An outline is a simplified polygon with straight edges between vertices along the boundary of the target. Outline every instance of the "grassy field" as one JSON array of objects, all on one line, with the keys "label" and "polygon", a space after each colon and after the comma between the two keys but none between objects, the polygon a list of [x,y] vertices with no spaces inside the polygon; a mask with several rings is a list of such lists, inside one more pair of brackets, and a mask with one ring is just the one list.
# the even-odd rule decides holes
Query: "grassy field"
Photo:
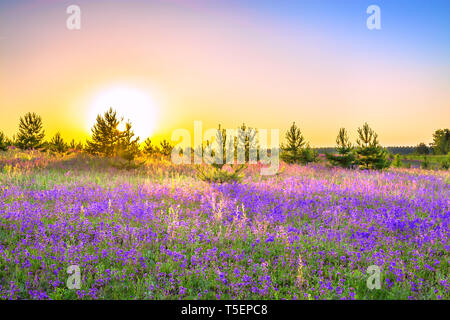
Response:
[{"label": "grassy field", "polygon": [[420,167],[425,160],[425,156],[430,165],[430,169],[440,169],[442,166],[442,162],[446,161],[450,163],[450,156],[448,155],[425,155],[427,156],[421,155],[404,155],[400,156],[400,158],[404,163],[405,164],[410,164],[413,166],[418,166]]},{"label": "grassy field", "polygon": [[[0,299],[386,299],[449,299],[449,269],[450,171],[429,171],[418,169],[392,169],[382,172],[369,172],[329,168],[321,164],[308,166],[282,165],[280,175],[268,178],[260,176],[258,167],[248,167],[242,183],[214,185],[199,181],[192,166],[177,166],[165,161],[149,161],[140,168],[128,171],[115,169],[107,161],[77,154],[61,157],[54,157],[34,152],[9,151],[0,155]],[[81,289],[68,289],[66,282],[69,276],[66,269],[71,265],[79,265],[81,273]],[[367,267],[375,265],[381,269],[381,288],[370,290],[367,285]]]},{"label": "grassy field", "polygon": [[[448,155],[426,155],[430,162],[435,163],[440,163],[446,159],[450,158],[449,157]],[[401,157],[402,159],[411,160],[418,160],[422,161],[424,159],[425,155],[402,155]]]}]

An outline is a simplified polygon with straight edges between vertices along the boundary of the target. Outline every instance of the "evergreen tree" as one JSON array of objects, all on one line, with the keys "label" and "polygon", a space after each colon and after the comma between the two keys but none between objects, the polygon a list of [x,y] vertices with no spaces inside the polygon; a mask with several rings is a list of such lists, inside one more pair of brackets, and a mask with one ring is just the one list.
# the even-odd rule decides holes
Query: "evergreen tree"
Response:
[{"label": "evergreen tree", "polygon": [[[211,153],[214,159],[213,163],[211,163],[212,166],[218,169],[222,169],[224,165],[225,165],[227,160],[226,157],[227,147],[234,150],[235,146],[234,142],[232,146],[231,144],[231,140],[227,139],[226,130],[227,129],[221,129],[221,125],[219,124],[216,135],[216,142],[217,146],[221,146],[223,151],[219,152],[218,151],[220,150],[215,150]],[[206,151],[210,152],[210,148],[212,148],[212,144],[210,144],[208,140],[207,142]],[[227,146],[227,143],[231,145]]]},{"label": "evergreen tree", "polygon": [[129,165],[140,153],[139,146],[139,137],[134,138],[135,135],[131,128],[133,127],[129,121],[125,125],[125,130],[120,133],[120,137],[116,149],[116,154],[121,158],[127,160]]},{"label": "evergreen tree", "polygon": [[164,140],[160,142],[160,152],[163,156],[168,157],[170,157],[172,152],[173,146],[173,145],[168,142],[168,141],[164,139]]},{"label": "evergreen tree", "polygon": [[195,162],[197,157],[198,160],[199,159],[201,159],[203,162],[203,154],[205,150],[203,143],[194,147],[193,152],[193,157]]},{"label": "evergreen tree", "polygon": [[68,146],[65,142],[61,136],[61,135],[58,131],[51,140],[49,144],[49,146],[50,150],[54,152],[63,153],[67,151],[68,147]]},{"label": "evergreen tree", "polygon": [[376,169],[380,170],[389,167],[390,163],[386,150],[382,148],[378,141],[378,135],[371,129],[367,123],[365,123],[362,128],[358,128],[359,139],[357,141],[358,147],[356,148],[357,160],[358,164],[361,169]]},{"label": "evergreen tree", "polygon": [[6,136],[3,132],[0,131],[0,151],[7,151],[9,144],[9,142]]},{"label": "evergreen tree", "polygon": [[353,147],[348,136],[348,134],[345,128],[341,128],[336,139],[336,145],[337,143],[336,149],[338,155],[330,154],[326,153],[326,157],[330,162],[333,166],[339,166],[345,168],[349,168],[353,165],[355,160],[355,156],[353,152]]},{"label": "evergreen tree", "polygon": [[116,110],[115,112],[111,107],[107,112],[104,113],[104,116],[98,115],[94,127],[91,129],[92,133],[92,140],[87,141],[87,145],[86,149],[88,153],[95,155],[108,156],[108,157],[115,156],[116,148],[118,143],[121,136],[118,126],[122,120],[117,118]]},{"label": "evergreen tree", "polygon": [[152,157],[159,153],[160,152],[158,147],[152,144],[152,142],[150,138],[147,138],[144,142],[144,147],[143,152],[148,156]]},{"label": "evergreen tree", "polygon": [[24,115],[26,116],[20,118],[19,129],[16,140],[18,147],[22,149],[32,149],[41,148],[45,134],[43,127],[42,118],[34,113],[28,113]]},{"label": "evergreen tree", "polygon": [[300,163],[302,160],[302,149],[305,144],[305,140],[300,130],[294,122],[290,128],[286,135],[287,144],[281,146],[282,154],[281,152],[281,157],[285,162],[290,164],[295,163]]},{"label": "evergreen tree", "polygon": [[258,160],[257,143],[257,130],[246,126],[244,122],[238,130],[237,146],[238,150],[244,151],[243,158],[244,162],[250,162],[250,160]]},{"label": "evergreen tree", "polygon": [[[196,148],[194,152],[200,157],[204,152],[213,157],[210,169],[203,169],[201,166],[197,167],[197,176],[200,180],[217,183],[232,182],[237,182],[243,179],[242,171],[247,167],[245,163],[238,165],[234,163],[234,155],[239,139],[243,143],[246,141],[242,131],[239,132],[237,137],[228,137],[225,129],[221,129],[221,124],[217,130],[215,139],[216,141],[216,147],[210,141],[206,141],[206,146],[201,145]],[[233,163],[230,164],[232,171],[223,170],[223,168],[227,163],[227,150],[233,150]],[[241,146],[242,156],[245,157],[245,145]],[[212,148],[216,148],[221,147],[221,151]]]},{"label": "evergreen tree", "polygon": [[80,142],[76,143],[74,139],[72,139],[69,145],[69,148],[73,150],[80,151],[84,150],[83,149],[83,144]]}]

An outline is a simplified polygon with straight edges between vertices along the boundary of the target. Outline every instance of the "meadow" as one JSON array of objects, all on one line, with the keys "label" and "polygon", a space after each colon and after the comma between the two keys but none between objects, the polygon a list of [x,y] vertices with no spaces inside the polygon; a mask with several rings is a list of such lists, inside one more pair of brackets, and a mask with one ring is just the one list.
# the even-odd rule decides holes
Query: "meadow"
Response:
[{"label": "meadow", "polygon": [[426,157],[427,162],[428,161],[429,165],[428,165],[430,169],[438,169],[442,167],[442,163],[446,161],[448,162],[450,158],[449,155],[422,155],[410,154],[408,155],[404,155],[400,157],[400,158],[404,165],[408,165],[409,164],[413,167],[422,167]]},{"label": "meadow", "polygon": [[[164,160],[151,160],[135,170],[120,170],[113,167],[105,160],[78,153],[62,156],[51,156],[35,151],[10,150],[0,154],[0,299],[450,299],[449,271],[450,171],[395,168],[382,171],[367,171],[332,168],[320,162],[303,166],[282,164],[278,176],[261,177],[258,165],[247,167],[242,183],[211,184],[197,180],[195,166],[174,164]],[[71,265],[79,265],[81,272],[81,289],[68,289],[66,283],[69,276],[66,269]],[[381,270],[381,288],[370,290],[367,285],[367,267],[377,265]]]}]

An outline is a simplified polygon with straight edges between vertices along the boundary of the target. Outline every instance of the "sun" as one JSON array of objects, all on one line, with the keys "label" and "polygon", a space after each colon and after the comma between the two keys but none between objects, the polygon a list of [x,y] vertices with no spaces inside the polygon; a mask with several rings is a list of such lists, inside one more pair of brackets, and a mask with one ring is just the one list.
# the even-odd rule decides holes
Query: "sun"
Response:
[{"label": "sun", "polygon": [[[115,86],[107,89],[95,95],[89,109],[89,118],[88,120],[90,129],[94,125],[99,114],[103,115],[110,107],[117,111],[117,116],[124,119],[125,122],[129,120],[132,124],[132,128],[136,136],[139,136],[142,141],[153,134],[156,128],[157,112],[156,104],[150,95],[145,91],[140,89],[124,86]],[[122,128],[125,126],[122,122]]]}]

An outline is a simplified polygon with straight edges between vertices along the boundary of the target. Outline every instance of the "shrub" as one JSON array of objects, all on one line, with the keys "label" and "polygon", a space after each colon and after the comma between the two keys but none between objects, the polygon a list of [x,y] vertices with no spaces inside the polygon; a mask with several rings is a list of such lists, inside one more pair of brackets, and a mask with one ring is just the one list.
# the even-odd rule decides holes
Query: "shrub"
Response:
[{"label": "shrub", "polygon": [[429,160],[427,156],[424,156],[424,160],[421,164],[422,169],[429,169],[430,165],[430,164]]},{"label": "shrub", "polygon": [[310,147],[308,143],[307,146],[305,148],[301,150],[300,162],[304,164],[316,162],[318,161],[318,152]]},{"label": "shrub", "polygon": [[393,165],[394,167],[399,168],[402,166],[402,162],[401,162],[399,154],[396,154],[394,158]]},{"label": "shrub", "polygon": [[209,166],[205,168],[198,166],[197,171],[197,176],[200,180],[205,181],[209,183],[224,183],[241,182],[244,176],[240,173],[246,168],[246,164],[242,164],[238,166],[232,166],[232,171],[230,172],[216,166]]},{"label": "shrub", "polygon": [[441,169],[446,170],[448,170],[450,166],[449,160],[449,156],[448,156],[442,160],[441,163]]}]

